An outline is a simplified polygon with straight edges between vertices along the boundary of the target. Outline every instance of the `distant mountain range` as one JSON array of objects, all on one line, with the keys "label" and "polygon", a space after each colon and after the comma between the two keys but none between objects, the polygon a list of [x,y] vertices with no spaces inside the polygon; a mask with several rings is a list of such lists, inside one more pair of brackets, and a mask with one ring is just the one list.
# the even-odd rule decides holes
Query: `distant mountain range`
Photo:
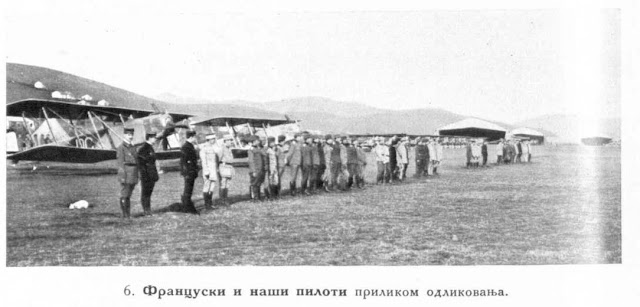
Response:
[{"label": "distant mountain range", "polygon": [[[214,104],[221,104],[242,106],[286,114],[295,119],[301,120],[300,124],[303,130],[317,130],[330,133],[371,134],[387,134],[396,133],[419,134],[434,134],[436,129],[447,124],[463,119],[467,117],[441,109],[430,108],[407,110],[389,110],[371,107],[361,103],[337,101],[322,97],[304,97],[265,102],[254,102],[241,100],[225,101],[214,101],[203,99],[179,97],[172,94],[162,94],[155,98],[167,102],[172,106],[182,105],[191,107]],[[511,127],[503,123],[496,123],[507,128]]]},{"label": "distant mountain range", "polygon": [[[203,105],[231,105],[263,110],[267,112],[279,112],[300,120],[302,129],[323,131],[328,133],[377,134],[405,133],[410,134],[434,134],[436,129],[445,125],[464,119],[468,117],[441,109],[433,108],[428,108],[405,110],[390,110],[371,107],[361,103],[338,101],[322,97],[304,97],[265,102],[255,102],[242,100],[214,101],[204,99],[180,97],[172,94],[163,94],[154,98],[167,102],[172,106],[185,107],[192,109],[201,109]],[[586,121],[575,115],[555,114],[542,116],[511,124],[482,119],[509,129],[521,127],[527,127],[540,131],[552,141],[566,143],[578,143],[581,137],[599,135],[609,136],[615,139],[620,139],[620,118],[601,118]]]},{"label": "distant mountain range", "polygon": [[[77,96],[89,94],[97,101],[103,99],[115,106],[151,110],[153,104],[173,112],[207,116],[222,113],[235,115],[274,116],[285,114],[300,121],[301,129],[337,133],[364,134],[389,134],[396,133],[419,134],[434,134],[436,129],[468,117],[437,108],[426,108],[407,110],[390,110],[371,107],[363,103],[338,101],[322,97],[305,97],[263,102],[255,102],[242,100],[214,101],[198,98],[182,97],[167,93],[159,95],[153,99],[95,81],[47,68],[13,63],[7,63],[7,103],[29,98],[55,100],[52,96],[52,91],[70,92]],[[616,139],[620,138],[621,117],[609,118],[585,119],[574,115],[555,114],[538,117],[512,124],[489,121],[508,129],[527,127],[535,129],[558,142],[577,143],[582,136],[607,136]],[[40,89],[33,87],[36,81],[43,83],[46,88]]]}]

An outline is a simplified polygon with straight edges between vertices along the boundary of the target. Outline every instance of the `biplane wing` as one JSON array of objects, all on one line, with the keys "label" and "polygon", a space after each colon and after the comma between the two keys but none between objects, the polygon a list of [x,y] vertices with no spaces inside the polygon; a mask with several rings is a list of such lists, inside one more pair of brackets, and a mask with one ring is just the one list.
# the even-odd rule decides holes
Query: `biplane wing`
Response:
[{"label": "biplane wing", "polygon": [[[105,121],[119,121],[122,116],[132,116],[136,118],[147,116],[157,112],[153,110],[147,110],[127,108],[112,106],[84,105],[76,103],[42,99],[29,98],[13,102],[7,104],[7,116],[41,117],[43,107],[58,114],[59,116],[70,119],[75,119],[83,117],[86,112],[91,111],[98,115],[103,116]],[[192,115],[176,113],[168,113],[176,123],[193,116]]]},{"label": "biplane wing", "polygon": [[46,161],[72,163],[95,163],[103,161],[116,159],[116,151],[107,149],[83,148],[48,144],[24,150],[13,154],[7,155],[7,159],[18,161],[22,160],[31,161]]},{"label": "biplane wing", "polygon": [[[71,126],[68,133],[69,137],[62,140],[58,137],[43,144],[34,141],[35,147],[23,149],[17,152],[8,154],[6,158],[15,161],[43,161],[73,163],[93,163],[116,159],[116,153],[115,149],[119,143],[117,138],[122,139],[108,122],[119,123],[120,130],[124,124],[134,129],[134,142],[143,143],[145,133],[162,133],[164,138],[175,131],[174,121],[188,119],[191,115],[175,113],[158,114],[157,110],[148,110],[96,105],[81,104],[42,99],[33,99],[29,98],[7,104],[7,114],[14,116],[40,118],[45,117],[43,125],[51,131],[51,135],[55,135],[50,117],[64,119],[65,124]],[[156,154],[159,160],[180,158],[180,152],[175,150],[158,150]],[[86,121],[85,125],[91,127],[78,127],[77,122],[82,120]]]},{"label": "biplane wing", "polygon": [[190,124],[196,125],[213,126],[236,126],[246,124],[259,127],[266,126],[275,126],[285,124],[295,123],[296,121],[290,119],[284,115],[280,116],[251,117],[233,116],[217,116],[205,118],[198,118]]}]

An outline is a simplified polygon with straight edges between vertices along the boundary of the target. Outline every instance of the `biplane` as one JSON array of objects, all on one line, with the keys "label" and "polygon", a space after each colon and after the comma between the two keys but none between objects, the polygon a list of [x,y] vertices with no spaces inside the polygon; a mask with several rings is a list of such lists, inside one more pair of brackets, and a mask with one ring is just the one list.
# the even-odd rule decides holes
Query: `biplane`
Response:
[{"label": "biplane", "polygon": [[[138,109],[84,104],[38,99],[26,99],[7,104],[7,116],[21,116],[25,122],[32,121],[40,122],[40,126],[35,131],[27,126],[26,137],[30,146],[26,146],[13,153],[9,153],[6,157],[16,163],[21,160],[75,163],[93,163],[109,160],[116,159],[116,148],[122,141],[122,132],[125,127],[130,127],[134,129],[134,144],[142,144],[147,133],[160,133],[164,137],[173,134],[176,128],[176,123],[188,118],[192,115]],[[156,152],[158,159],[174,159],[180,156],[179,148],[173,148],[166,142],[162,142]]]},{"label": "biplane", "polygon": [[201,119],[194,115],[181,113],[182,107],[177,105],[172,108],[175,112],[161,111],[158,105],[168,108],[166,103],[91,80],[47,68],[11,63],[7,63],[7,134],[15,144],[8,146],[7,158],[14,161],[39,161],[73,163],[93,163],[116,159],[115,148],[121,143],[124,127],[134,127],[134,143],[143,144],[146,133],[162,133],[163,137],[155,150],[158,160],[176,159],[180,156],[179,148],[183,142],[183,132],[192,126],[213,131],[214,126],[223,127],[234,136],[236,148],[232,150],[234,157],[247,159],[247,152],[241,145],[238,129],[247,130],[249,134],[256,133],[256,128],[267,129],[272,126],[295,122],[284,115],[259,109],[217,105],[204,105],[187,113],[196,113]]}]

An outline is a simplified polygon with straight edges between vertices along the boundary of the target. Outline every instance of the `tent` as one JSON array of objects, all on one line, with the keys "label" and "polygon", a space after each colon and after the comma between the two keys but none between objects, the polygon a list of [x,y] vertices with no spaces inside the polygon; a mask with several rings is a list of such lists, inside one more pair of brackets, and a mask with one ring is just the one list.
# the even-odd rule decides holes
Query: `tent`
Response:
[{"label": "tent", "polygon": [[544,134],[540,132],[530,128],[524,127],[520,127],[522,128],[518,128],[511,130],[509,134],[516,137],[524,137],[529,139],[534,140],[539,144],[543,144],[544,142]]},{"label": "tent", "polygon": [[489,141],[504,138],[506,134],[506,129],[498,125],[482,120],[474,118],[469,118],[452,123],[437,129],[438,134],[442,136],[456,136],[480,138],[487,138]]}]

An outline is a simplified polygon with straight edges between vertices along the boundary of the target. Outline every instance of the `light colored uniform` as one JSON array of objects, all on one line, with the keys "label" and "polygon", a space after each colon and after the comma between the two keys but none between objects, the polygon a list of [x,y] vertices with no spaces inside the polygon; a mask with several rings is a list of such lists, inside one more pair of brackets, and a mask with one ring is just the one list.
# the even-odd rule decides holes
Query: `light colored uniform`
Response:
[{"label": "light colored uniform", "polygon": [[230,168],[231,172],[231,176],[221,176],[220,185],[221,189],[228,189],[232,178],[234,173],[234,169],[232,165],[233,157],[231,150],[227,147],[226,146],[222,146],[220,152],[221,152],[219,162],[220,160],[220,165],[218,166],[223,167]]},{"label": "light colored uniform", "polygon": [[203,193],[213,193],[215,189],[215,184],[218,180],[218,154],[219,150],[218,146],[207,143],[208,144],[202,145],[199,153],[202,166],[203,182]]},{"label": "light colored uniform", "polygon": [[276,154],[276,152],[273,148],[269,147],[266,151],[268,163],[268,181],[270,185],[276,185],[279,183],[278,168],[278,158]]}]

